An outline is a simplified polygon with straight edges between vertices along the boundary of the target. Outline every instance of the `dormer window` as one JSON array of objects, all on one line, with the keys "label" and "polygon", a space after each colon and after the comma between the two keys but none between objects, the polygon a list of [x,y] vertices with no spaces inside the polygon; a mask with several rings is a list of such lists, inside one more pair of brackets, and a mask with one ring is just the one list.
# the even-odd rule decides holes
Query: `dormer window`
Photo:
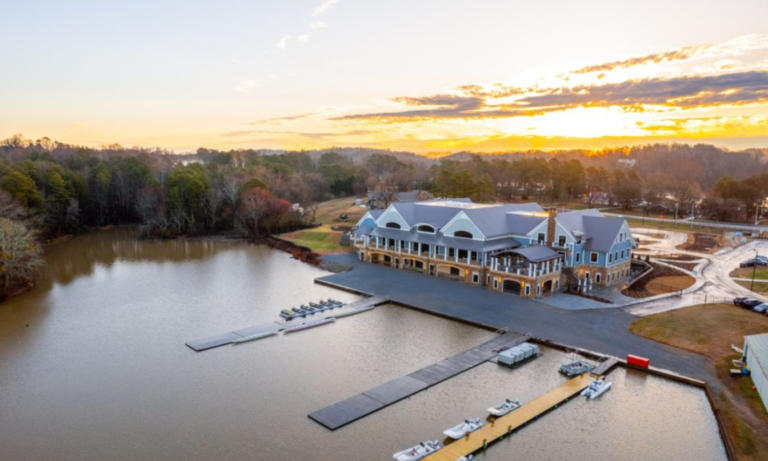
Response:
[{"label": "dormer window", "polygon": [[387,222],[385,226],[387,228],[397,229],[401,229],[401,227],[399,223],[393,222]]},{"label": "dormer window", "polygon": [[425,225],[421,225],[417,227],[417,231],[421,232],[434,233],[435,233],[435,228],[431,227],[433,226]]},{"label": "dormer window", "polygon": [[454,232],[454,237],[465,238],[473,239],[473,234],[469,232],[465,231],[458,231]]}]

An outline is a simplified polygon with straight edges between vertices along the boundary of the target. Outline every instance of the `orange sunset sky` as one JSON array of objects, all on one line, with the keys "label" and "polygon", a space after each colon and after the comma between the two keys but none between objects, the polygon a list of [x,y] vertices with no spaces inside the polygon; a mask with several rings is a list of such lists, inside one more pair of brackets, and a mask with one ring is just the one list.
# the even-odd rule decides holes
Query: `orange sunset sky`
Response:
[{"label": "orange sunset sky", "polygon": [[648,1],[637,5],[603,1],[568,2],[466,1],[373,2],[364,0],[165,2],[30,1],[3,6],[9,20],[0,31],[0,139],[19,133],[33,139],[45,136],[64,142],[94,146],[111,143],[161,147],[181,152],[202,147],[228,149],[251,148],[292,149],[356,146],[425,152],[470,150],[491,151],[526,149],[596,148],[656,142],[704,142],[735,149],[768,145],[768,2]]}]

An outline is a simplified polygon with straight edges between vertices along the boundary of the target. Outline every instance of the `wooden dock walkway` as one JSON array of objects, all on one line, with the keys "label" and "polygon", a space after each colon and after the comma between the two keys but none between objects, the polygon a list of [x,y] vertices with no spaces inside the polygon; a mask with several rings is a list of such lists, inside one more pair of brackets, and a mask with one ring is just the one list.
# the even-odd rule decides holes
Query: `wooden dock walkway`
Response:
[{"label": "wooden dock walkway", "polygon": [[578,394],[588,386],[590,382],[597,377],[592,374],[586,373],[568,381],[563,384],[506,415],[496,419],[468,435],[462,439],[454,441],[436,452],[424,458],[425,461],[456,461],[462,457],[476,452],[505,436],[551,410],[556,406]]},{"label": "wooden dock walkway", "polygon": [[312,419],[330,430],[335,430],[357,420],[459,374],[488,361],[497,355],[498,351],[517,345],[527,340],[529,336],[513,333],[505,333],[496,336],[489,341],[405,376],[393,380],[374,388],[319,410],[308,415]]},{"label": "wooden dock walkway", "polygon": [[[376,306],[390,302],[387,298],[375,297],[368,297],[346,304],[342,307],[327,311],[321,314],[289,321],[280,320],[246,328],[201,339],[187,342],[186,345],[195,351],[199,352],[230,344],[239,339],[246,337],[269,332],[278,332],[288,327],[296,326],[323,318],[328,317],[332,317],[334,313],[349,312],[366,309],[369,307]],[[276,317],[280,312],[275,312]]]}]

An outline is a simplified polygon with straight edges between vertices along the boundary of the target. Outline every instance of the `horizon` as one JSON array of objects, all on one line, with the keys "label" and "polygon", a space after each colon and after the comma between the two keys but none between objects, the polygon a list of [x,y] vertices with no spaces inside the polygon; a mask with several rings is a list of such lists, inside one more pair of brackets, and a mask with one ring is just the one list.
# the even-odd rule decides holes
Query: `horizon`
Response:
[{"label": "horizon", "polygon": [[[386,149],[420,154],[469,152],[484,153],[600,149],[660,143],[709,144],[729,150],[768,147],[768,25],[759,20],[768,13],[768,4],[745,4],[736,9],[719,8],[714,2],[661,4],[668,13],[658,17],[654,5],[628,13],[600,0],[576,6],[564,2],[556,8],[569,14],[547,15],[553,6],[517,6],[497,1],[469,7],[463,2],[366,4],[347,0],[301,1],[277,5],[232,0],[215,5],[157,4],[142,1],[119,7],[83,0],[64,5],[44,1],[10,5],[8,14],[17,19],[0,32],[0,40],[16,45],[0,50],[3,60],[16,65],[0,78],[0,140],[21,133],[33,139],[47,137],[67,144],[91,147],[113,144],[157,147],[180,153],[203,147],[214,149],[319,150],[338,148]],[[547,28],[537,21],[513,21],[521,17],[547,18]],[[24,32],[31,20],[38,26],[34,36]],[[627,33],[626,14],[633,14],[632,33]],[[441,21],[433,21],[435,6],[439,6]],[[687,15],[696,20],[678,21]]]}]

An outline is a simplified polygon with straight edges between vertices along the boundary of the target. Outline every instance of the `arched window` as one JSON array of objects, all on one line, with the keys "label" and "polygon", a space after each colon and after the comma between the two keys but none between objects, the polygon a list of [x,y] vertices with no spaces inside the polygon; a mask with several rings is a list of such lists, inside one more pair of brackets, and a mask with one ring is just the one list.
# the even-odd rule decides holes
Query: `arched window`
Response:
[{"label": "arched window", "polygon": [[420,232],[422,232],[435,233],[435,229],[431,226],[427,225],[421,225],[416,229]]},{"label": "arched window", "polygon": [[469,232],[465,231],[457,231],[454,233],[454,237],[469,238],[473,238],[473,234]]},{"label": "arched window", "polygon": [[395,222],[387,222],[385,226],[385,227],[395,229],[401,229],[401,225]]}]

